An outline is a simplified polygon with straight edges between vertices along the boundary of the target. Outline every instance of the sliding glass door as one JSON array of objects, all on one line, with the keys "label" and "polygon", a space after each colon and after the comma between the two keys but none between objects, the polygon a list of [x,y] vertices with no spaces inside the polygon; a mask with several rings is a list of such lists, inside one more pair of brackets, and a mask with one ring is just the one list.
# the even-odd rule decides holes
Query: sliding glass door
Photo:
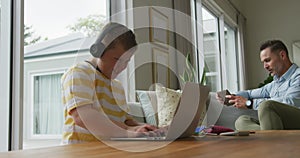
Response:
[{"label": "sliding glass door", "polygon": [[[217,15],[205,7],[203,5],[201,8],[201,14],[198,15],[202,21],[203,37],[203,46],[205,66],[205,75],[206,85],[210,85],[212,92],[218,91],[222,89],[228,89],[234,92],[239,90],[238,83],[238,75],[239,69],[237,65],[238,53],[237,54],[236,43],[237,43],[236,39],[237,35],[236,31],[237,29],[228,25],[224,19],[224,14]],[[197,38],[202,38],[201,36]]]},{"label": "sliding glass door", "polygon": [[219,19],[206,9],[206,8],[202,7],[202,16],[203,30],[203,34],[204,60],[206,64],[205,70],[206,68],[205,74],[206,80],[206,84],[210,86],[212,91],[216,91],[220,89],[221,87],[221,82],[220,63],[220,56],[219,39],[218,20]]},{"label": "sliding glass door", "polygon": [[63,107],[61,97],[61,90],[60,79],[63,74],[69,67],[90,57],[89,51],[89,47],[96,39],[103,25],[108,21],[107,17],[106,0],[54,0],[50,1],[30,0],[24,0],[24,83],[24,122],[23,149],[59,145],[61,142],[61,138],[63,123]]}]

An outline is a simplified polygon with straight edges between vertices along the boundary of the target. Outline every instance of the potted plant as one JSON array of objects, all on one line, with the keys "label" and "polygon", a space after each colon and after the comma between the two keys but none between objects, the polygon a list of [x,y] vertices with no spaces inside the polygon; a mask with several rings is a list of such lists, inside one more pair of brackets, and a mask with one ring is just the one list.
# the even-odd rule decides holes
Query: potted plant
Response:
[{"label": "potted plant", "polygon": [[[190,60],[190,54],[187,54],[185,61],[186,67],[186,69],[184,71],[182,75],[180,75],[180,78],[183,83],[183,84],[187,82],[195,82],[196,71],[194,67],[191,65]],[[200,83],[202,84],[202,85],[206,83],[206,78],[205,76],[206,70],[204,67],[203,72]]]}]

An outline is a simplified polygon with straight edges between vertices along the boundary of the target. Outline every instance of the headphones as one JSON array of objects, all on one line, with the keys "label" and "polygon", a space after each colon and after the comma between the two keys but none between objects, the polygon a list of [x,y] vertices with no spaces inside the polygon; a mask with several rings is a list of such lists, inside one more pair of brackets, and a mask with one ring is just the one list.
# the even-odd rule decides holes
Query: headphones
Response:
[{"label": "headphones", "polygon": [[[105,26],[100,34],[94,44],[91,45],[90,50],[91,55],[96,58],[100,58],[103,55],[104,51],[109,44],[115,39],[119,36],[128,31],[129,29],[125,26],[118,23],[115,23],[111,22]],[[112,37],[107,44],[107,46],[102,42],[106,37],[109,33]]]}]

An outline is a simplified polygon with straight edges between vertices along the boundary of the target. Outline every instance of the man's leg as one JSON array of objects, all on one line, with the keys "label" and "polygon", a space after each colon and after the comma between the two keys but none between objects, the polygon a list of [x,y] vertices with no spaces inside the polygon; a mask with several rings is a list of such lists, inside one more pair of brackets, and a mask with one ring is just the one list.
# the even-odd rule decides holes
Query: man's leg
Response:
[{"label": "man's leg", "polygon": [[258,111],[258,115],[261,128],[261,130],[271,130],[290,129],[300,129],[300,122],[299,124],[300,116],[300,109],[296,107],[285,104],[270,100],[262,102],[259,106]]},{"label": "man's leg", "polygon": [[238,130],[260,130],[260,128],[259,121],[256,119],[249,117],[251,116],[245,115],[241,115],[235,122],[235,128]]}]

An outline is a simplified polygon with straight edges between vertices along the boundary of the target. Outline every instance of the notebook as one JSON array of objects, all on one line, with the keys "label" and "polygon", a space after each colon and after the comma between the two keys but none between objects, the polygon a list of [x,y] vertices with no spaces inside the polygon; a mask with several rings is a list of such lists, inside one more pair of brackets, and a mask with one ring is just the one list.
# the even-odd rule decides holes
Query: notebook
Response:
[{"label": "notebook", "polygon": [[111,140],[175,140],[175,139],[188,137],[194,134],[195,130],[199,123],[202,123],[206,113],[206,102],[210,89],[208,86],[204,86],[197,83],[187,82],[185,85],[181,96],[180,101],[175,114],[166,134],[162,137],[155,137],[155,136],[128,138],[129,137],[123,138],[119,137],[111,138]]}]

